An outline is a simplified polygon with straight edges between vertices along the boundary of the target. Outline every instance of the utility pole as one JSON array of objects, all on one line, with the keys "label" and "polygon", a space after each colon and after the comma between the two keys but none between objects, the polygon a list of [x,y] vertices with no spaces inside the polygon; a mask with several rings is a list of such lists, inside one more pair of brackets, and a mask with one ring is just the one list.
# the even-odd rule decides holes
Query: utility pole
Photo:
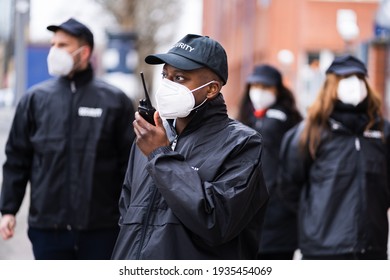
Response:
[{"label": "utility pole", "polygon": [[9,59],[10,47],[9,49],[11,37],[12,32],[11,31],[11,26],[13,26],[11,19],[13,14],[12,11],[12,0],[1,0],[0,3],[0,62],[0,89],[7,87],[6,78],[9,62],[8,57]]},{"label": "utility pole", "polygon": [[16,0],[15,3],[15,67],[15,74],[14,78],[15,84],[14,97],[13,104],[16,105],[24,93],[26,89],[26,64],[27,59],[26,57],[27,35],[27,29],[29,21],[30,0]]}]

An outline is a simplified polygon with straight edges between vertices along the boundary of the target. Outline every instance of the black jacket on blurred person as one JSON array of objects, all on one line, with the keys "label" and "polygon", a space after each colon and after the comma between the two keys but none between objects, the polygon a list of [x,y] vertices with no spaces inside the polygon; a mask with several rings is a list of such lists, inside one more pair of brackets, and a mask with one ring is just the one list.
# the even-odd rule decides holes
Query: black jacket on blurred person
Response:
[{"label": "black jacket on blurred person", "polygon": [[306,120],[288,132],[284,137],[281,152],[280,192],[284,200],[299,213],[299,246],[304,259],[387,259],[388,231],[388,219],[387,215],[390,203],[390,123],[381,116],[381,100],[370,87],[365,77],[367,73],[364,64],[353,56],[342,56],[335,59],[328,70],[326,80],[316,100],[309,111]]},{"label": "black jacket on blurred person", "polygon": [[[241,106],[239,120],[258,131],[262,135],[263,141],[263,150],[262,159],[263,171],[266,184],[271,196],[267,208],[262,234],[258,258],[263,259],[292,259],[297,246],[297,226],[296,213],[285,206],[275,192],[276,188],[279,165],[279,153],[282,140],[285,133],[302,119],[296,108],[293,93],[282,83],[282,75],[274,66],[263,64],[255,67],[253,72],[248,77],[243,102]],[[270,95],[272,93],[274,97]]]},{"label": "black jacket on blurred person", "polygon": [[28,221],[30,227],[43,228],[65,228],[69,226],[81,230],[87,230],[115,226],[119,217],[118,202],[121,187],[126,169],[133,132],[130,129],[132,108],[128,98],[121,91],[99,81],[94,81],[92,68],[90,66],[87,70],[77,73],[72,80],[63,77],[49,80],[31,88],[22,98],[18,105],[6,148],[7,160],[4,165],[4,175],[0,207],[2,214],[16,214],[22,202],[27,182],[31,181],[31,201]]}]

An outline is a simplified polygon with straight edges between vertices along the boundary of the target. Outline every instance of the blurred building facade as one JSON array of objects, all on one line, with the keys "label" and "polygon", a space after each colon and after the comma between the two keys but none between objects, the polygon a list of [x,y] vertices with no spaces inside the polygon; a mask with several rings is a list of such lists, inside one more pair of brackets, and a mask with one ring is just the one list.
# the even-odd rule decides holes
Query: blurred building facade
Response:
[{"label": "blurred building facade", "polygon": [[376,32],[376,17],[381,0],[338,1],[331,0],[208,0],[203,2],[203,34],[216,39],[225,47],[228,54],[229,68],[229,80],[223,91],[230,115],[236,118],[243,93],[245,79],[257,63],[269,63],[279,68],[283,73],[287,83],[295,93],[300,108],[303,114],[316,96],[318,88],[324,77],[324,72],[335,56],[346,52],[354,54],[368,64],[369,77],[375,88],[383,97],[385,101],[384,112],[388,113],[390,107],[388,93],[390,89],[387,85],[389,78],[389,54],[388,39],[380,32]]}]

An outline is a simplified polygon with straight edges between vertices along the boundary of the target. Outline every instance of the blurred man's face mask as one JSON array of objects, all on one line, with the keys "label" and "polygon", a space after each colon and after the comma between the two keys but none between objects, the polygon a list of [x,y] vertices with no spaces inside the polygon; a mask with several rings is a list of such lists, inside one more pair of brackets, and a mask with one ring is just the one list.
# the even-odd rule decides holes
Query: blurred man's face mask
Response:
[{"label": "blurred man's face mask", "polygon": [[211,81],[195,89],[191,90],[185,86],[178,83],[172,82],[171,80],[164,78],[161,83],[156,93],[157,110],[159,111],[161,117],[169,119],[178,118],[183,118],[188,116],[193,110],[198,108],[206,102],[207,98],[200,104],[195,107],[195,99],[192,93],[216,81]]},{"label": "blurred man's face mask", "polygon": [[52,47],[49,52],[47,59],[48,69],[49,74],[53,76],[66,76],[73,70],[74,64],[73,56],[77,54],[82,50],[83,46],[82,46],[70,54],[66,50],[59,48],[56,47]]}]

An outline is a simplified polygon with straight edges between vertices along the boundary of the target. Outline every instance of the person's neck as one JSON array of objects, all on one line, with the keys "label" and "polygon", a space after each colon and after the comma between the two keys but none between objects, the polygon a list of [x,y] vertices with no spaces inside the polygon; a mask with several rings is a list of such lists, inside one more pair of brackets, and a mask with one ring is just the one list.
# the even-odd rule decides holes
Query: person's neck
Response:
[{"label": "person's neck", "polygon": [[181,134],[190,121],[190,118],[186,117],[188,118],[177,118],[175,124],[176,133],[179,135]]}]

